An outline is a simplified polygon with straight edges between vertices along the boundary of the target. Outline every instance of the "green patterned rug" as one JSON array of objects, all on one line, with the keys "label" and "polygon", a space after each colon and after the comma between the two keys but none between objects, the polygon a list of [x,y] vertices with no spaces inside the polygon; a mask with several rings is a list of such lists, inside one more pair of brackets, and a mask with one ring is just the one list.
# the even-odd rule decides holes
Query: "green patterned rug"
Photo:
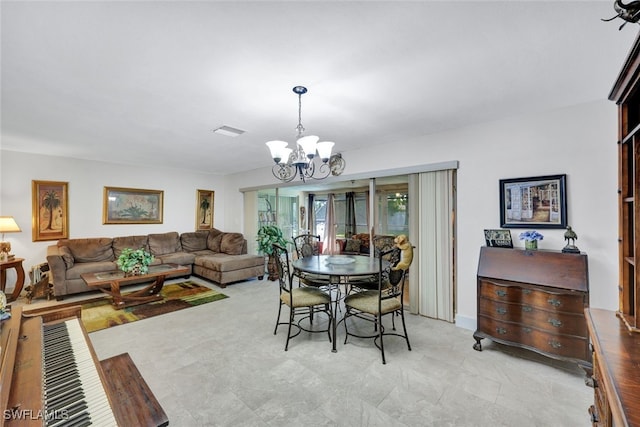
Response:
[{"label": "green patterned rug", "polygon": [[110,298],[102,298],[82,304],[82,320],[87,332],[91,332],[144,319],[227,298],[228,296],[204,286],[199,285],[193,282],[189,281],[165,285],[160,293],[164,297],[162,300],[118,310],[112,306]]}]

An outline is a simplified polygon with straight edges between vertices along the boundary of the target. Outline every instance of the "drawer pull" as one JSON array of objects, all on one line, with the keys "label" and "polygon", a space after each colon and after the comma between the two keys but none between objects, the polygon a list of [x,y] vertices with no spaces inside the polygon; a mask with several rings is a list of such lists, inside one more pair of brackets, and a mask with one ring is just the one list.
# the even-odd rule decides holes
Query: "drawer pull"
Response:
[{"label": "drawer pull", "polygon": [[523,330],[523,332],[527,333],[531,333],[532,331],[532,329],[528,327],[524,327]]},{"label": "drawer pull", "polygon": [[528,306],[523,306],[522,308],[523,312],[531,312],[533,310],[532,307]]},{"label": "drawer pull", "polygon": [[507,330],[506,329],[501,327],[497,327],[496,330],[497,333],[503,335],[507,333]]},{"label": "drawer pull", "polygon": [[553,298],[550,298],[547,302],[555,307],[559,307],[561,305],[561,301],[557,299]]},{"label": "drawer pull", "polygon": [[551,341],[549,341],[548,344],[555,349],[558,349],[562,347],[562,344],[560,342],[553,340]]},{"label": "drawer pull", "polygon": [[548,324],[549,323],[555,327],[561,327],[563,322],[557,319],[549,318],[548,320]]},{"label": "drawer pull", "polygon": [[502,307],[498,307],[496,310],[497,314],[503,315],[507,313],[507,312],[506,308]]},{"label": "drawer pull", "polygon": [[523,294],[527,295],[531,294],[532,291],[529,289],[524,289],[522,290]]},{"label": "drawer pull", "polygon": [[503,297],[507,295],[507,292],[504,290],[498,289],[497,291],[496,289],[496,294],[501,297]]}]

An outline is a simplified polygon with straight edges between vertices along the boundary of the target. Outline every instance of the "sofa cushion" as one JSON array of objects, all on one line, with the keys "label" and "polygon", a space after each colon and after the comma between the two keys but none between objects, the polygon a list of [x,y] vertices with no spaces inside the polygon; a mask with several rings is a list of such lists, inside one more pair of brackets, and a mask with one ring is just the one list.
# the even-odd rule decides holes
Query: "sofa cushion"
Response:
[{"label": "sofa cushion", "polygon": [[138,236],[131,236],[115,237],[113,240],[113,249],[116,260],[120,255],[123,249],[128,248],[136,250],[141,248],[148,252],[148,235],[140,235]]},{"label": "sofa cushion", "polygon": [[159,259],[164,264],[169,263],[181,265],[189,265],[193,264],[195,258],[194,254],[186,252],[175,252],[173,253],[160,255],[155,259]]},{"label": "sofa cushion", "polygon": [[114,261],[115,259],[112,247],[113,238],[89,238],[85,239],[67,239],[58,241],[58,247],[67,246],[74,258],[74,264],[86,262]]},{"label": "sofa cushion", "polygon": [[118,268],[115,262],[109,261],[100,261],[102,262],[97,262],[77,263],[71,268],[66,271],[66,280],[75,279],[80,279],[81,274],[90,273],[106,272],[111,271],[116,271]]},{"label": "sofa cushion", "polygon": [[361,246],[361,241],[358,239],[347,239],[346,242],[344,250],[346,252],[360,252]]},{"label": "sofa cushion", "polygon": [[221,252],[221,241],[224,233],[216,229],[212,229],[209,233],[207,240],[207,249],[208,249],[214,252]]},{"label": "sofa cushion", "polygon": [[202,231],[190,232],[182,233],[180,237],[182,248],[185,251],[189,252],[193,252],[207,249],[207,241],[209,234],[208,230],[200,230]]},{"label": "sofa cushion", "polygon": [[232,271],[259,266],[264,267],[264,257],[262,256],[248,254],[236,255],[231,255],[223,253],[218,253],[210,255],[197,256],[195,260],[195,265],[199,265],[213,271],[223,272]]},{"label": "sofa cushion", "polygon": [[179,234],[176,232],[166,232],[168,233],[154,234],[149,234],[148,238],[149,250],[154,256],[179,252],[181,249]]},{"label": "sofa cushion", "polygon": [[226,254],[233,255],[238,255],[242,254],[245,239],[242,233],[224,233],[221,242],[220,247],[220,251]]},{"label": "sofa cushion", "polygon": [[73,255],[70,250],[69,247],[65,246],[60,246],[59,248],[59,252],[62,257],[64,262],[67,269],[73,267],[75,261]]}]

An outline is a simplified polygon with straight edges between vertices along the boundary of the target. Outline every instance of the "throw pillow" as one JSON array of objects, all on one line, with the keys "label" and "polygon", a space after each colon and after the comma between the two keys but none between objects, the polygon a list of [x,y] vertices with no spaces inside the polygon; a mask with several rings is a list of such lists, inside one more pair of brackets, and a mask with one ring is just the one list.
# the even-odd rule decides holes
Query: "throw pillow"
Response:
[{"label": "throw pillow", "polygon": [[360,252],[361,242],[360,240],[356,239],[347,239],[344,251],[347,252]]},{"label": "throw pillow", "polygon": [[70,250],[67,246],[60,246],[58,249],[62,256],[62,257],[67,269],[73,267],[74,263],[74,258]]}]

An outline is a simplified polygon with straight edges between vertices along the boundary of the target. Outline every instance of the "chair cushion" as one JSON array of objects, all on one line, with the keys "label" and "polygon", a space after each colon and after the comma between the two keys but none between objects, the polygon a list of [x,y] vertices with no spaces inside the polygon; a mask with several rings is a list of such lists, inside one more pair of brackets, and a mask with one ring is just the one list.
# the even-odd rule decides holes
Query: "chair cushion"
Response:
[{"label": "chair cushion", "polygon": [[[344,302],[346,306],[353,308],[360,311],[374,315],[378,315],[378,306],[379,292],[376,290],[369,290],[367,291],[359,292],[346,297]],[[386,314],[402,308],[402,304],[398,298],[391,298],[387,299],[383,299],[381,306],[381,314]]]},{"label": "chair cushion", "polygon": [[[310,306],[329,304],[331,301],[329,295],[314,287],[301,287],[292,289],[291,294],[287,293],[282,293],[280,297],[283,302],[289,306],[294,308],[301,307],[312,307]],[[293,298],[293,305],[292,307],[291,300]]]}]

